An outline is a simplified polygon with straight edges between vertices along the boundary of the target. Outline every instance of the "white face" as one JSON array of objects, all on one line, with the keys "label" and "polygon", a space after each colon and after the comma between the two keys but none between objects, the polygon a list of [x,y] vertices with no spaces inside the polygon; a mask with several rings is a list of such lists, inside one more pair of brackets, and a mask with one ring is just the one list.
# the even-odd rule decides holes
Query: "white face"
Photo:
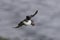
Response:
[{"label": "white face", "polygon": [[23,23],[26,25],[31,25],[31,20],[28,20],[28,22],[24,21]]}]

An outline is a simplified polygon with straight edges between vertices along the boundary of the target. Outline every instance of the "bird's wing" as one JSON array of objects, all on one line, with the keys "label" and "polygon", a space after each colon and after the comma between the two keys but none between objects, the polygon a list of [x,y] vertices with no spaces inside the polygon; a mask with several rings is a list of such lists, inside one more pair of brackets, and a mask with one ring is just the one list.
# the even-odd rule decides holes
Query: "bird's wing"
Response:
[{"label": "bird's wing", "polygon": [[36,11],[32,16],[31,14],[31,18],[35,16],[38,12],[38,10],[36,10]]}]

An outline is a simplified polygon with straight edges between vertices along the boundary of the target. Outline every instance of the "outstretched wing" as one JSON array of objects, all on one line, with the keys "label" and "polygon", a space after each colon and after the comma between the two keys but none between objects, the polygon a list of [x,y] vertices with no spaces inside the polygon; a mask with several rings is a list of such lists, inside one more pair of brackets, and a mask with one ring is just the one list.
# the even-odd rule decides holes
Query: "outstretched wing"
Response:
[{"label": "outstretched wing", "polygon": [[31,18],[35,16],[38,12],[38,10],[36,10],[36,11],[32,16],[31,14]]},{"label": "outstretched wing", "polygon": [[24,24],[25,23],[21,22],[14,28],[18,28],[23,26]]}]

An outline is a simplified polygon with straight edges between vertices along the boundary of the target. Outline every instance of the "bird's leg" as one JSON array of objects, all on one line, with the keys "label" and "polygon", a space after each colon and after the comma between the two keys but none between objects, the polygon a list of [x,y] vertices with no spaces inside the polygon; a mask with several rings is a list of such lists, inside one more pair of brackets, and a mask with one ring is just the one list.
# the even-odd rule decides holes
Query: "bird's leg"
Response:
[{"label": "bird's leg", "polygon": [[35,25],[33,20],[30,21],[32,21],[31,25],[34,26]]}]

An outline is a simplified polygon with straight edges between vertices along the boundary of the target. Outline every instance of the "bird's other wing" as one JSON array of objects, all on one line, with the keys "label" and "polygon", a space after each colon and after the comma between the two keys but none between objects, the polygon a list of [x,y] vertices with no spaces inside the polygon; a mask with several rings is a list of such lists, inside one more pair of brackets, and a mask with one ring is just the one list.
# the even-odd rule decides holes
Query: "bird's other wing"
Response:
[{"label": "bird's other wing", "polygon": [[23,26],[25,24],[21,21],[15,28],[18,28]]}]

